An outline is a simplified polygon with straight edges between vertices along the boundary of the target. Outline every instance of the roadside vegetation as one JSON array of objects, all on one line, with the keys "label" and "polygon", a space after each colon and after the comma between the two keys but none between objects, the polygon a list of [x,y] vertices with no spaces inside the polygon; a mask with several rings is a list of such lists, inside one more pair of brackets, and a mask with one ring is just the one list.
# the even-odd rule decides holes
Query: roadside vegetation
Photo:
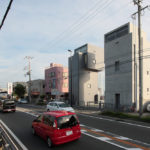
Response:
[{"label": "roadside vegetation", "polygon": [[115,117],[122,119],[130,119],[134,120],[139,121],[150,123],[150,113],[149,116],[144,116],[144,114],[141,118],[138,114],[127,113],[119,112],[105,111],[100,113],[102,115],[108,116]]}]

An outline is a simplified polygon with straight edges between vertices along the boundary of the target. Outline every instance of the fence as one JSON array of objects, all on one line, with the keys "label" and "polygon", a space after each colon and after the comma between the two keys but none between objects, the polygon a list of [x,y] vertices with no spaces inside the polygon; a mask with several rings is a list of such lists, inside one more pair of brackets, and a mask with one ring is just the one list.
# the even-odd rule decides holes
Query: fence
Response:
[{"label": "fence", "polygon": [[123,112],[133,112],[135,111],[135,107],[130,105],[120,105],[116,106],[115,104],[107,103],[103,102],[105,101],[100,101],[96,104],[92,101],[88,101],[87,103],[81,106],[72,106],[75,108],[85,110],[93,110],[108,111]]},{"label": "fence", "polygon": [[126,112],[134,112],[135,110],[135,106],[133,105],[121,105],[121,104],[117,106],[115,104],[107,103],[99,103],[99,109],[102,111],[111,111]]},{"label": "fence", "polygon": [[28,150],[21,142],[12,132],[3,122],[4,121],[0,120],[0,150]]}]

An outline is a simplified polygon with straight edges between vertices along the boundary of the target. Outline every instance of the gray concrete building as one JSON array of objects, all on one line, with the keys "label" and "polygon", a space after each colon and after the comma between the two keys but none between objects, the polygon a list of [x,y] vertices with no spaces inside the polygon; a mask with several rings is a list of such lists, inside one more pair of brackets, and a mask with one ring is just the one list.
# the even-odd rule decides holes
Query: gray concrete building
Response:
[{"label": "gray concrete building", "polygon": [[31,97],[32,103],[34,103],[38,102],[39,99],[40,101],[40,96],[43,95],[45,95],[44,86],[45,88],[45,80],[41,79],[36,79],[38,80],[32,80],[31,83]]},{"label": "gray concrete building", "polygon": [[[109,32],[109,33],[105,34],[104,58],[105,64],[105,102],[107,105],[107,107],[113,107],[117,109],[121,108],[122,107],[130,108],[134,106],[135,106],[136,110],[139,110],[139,63],[138,40],[138,32],[137,27],[133,26],[130,22],[116,29]],[[142,66],[143,70],[141,70],[142,72],[143,78],[142,76],[143,84],[143,104],[144,108],[146,105],[150,100],[150,60],[148,56],[150,56],[150,43],[146,40],[146,36],[144,32],[142,30],[142,49],[141,54],[143,55],[142,60],[143,65]]]},{"label": "gray concrete building", "polygon": [[98,72],[104,69],[104,51],[103,49],[93,45],[87,44],[84,45],[74,50],[74,55],[69,58],[69,94],[71,101],[71,105],[83,106],[87,106],[90,103],[97,103],[97,102],[100,98],[98,87]]}]

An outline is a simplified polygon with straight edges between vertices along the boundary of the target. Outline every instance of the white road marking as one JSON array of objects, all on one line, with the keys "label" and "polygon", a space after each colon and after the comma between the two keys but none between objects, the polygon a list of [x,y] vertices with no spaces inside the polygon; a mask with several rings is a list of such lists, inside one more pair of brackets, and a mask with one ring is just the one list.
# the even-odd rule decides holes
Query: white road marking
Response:
[{"label": "white road marking", "polygon": [[126,150],[141,150],[143,149],[137,148],[129,148]]},{"label": "white road marking", "polygon": [[[145,128],[150,129],[150,126],[146,126],[137,124],[130,123],[121,121],[117,121],[117,122],[124,124],[130,125],[133,126]],[[79,114],[79,115],[88,117],[97,119],[101,120],[105,120],[113,122],[111,121],[114,121],[114,123],[115,121],[116,123],[116,120],[104,118],[92,116],[83,114]]]},{"label": "white road marking", "polygon": [[120,136],[119,137],[115,137],[115,138],[123,140],[132,140],[126,137]]},{"label": "white road marking", "polygon": [[98,137],[99,140],[104,141],[113,140],[107,137]]},{"label": "white road marking", "polygon": [[118,147],[121,148],[126,149],[124,150],[128,150],[129,149],[125,147],[111,142],[109,140],[105,140],[105,141],[99,137],[94,136],[85,132],[84,134],[83,132],[83,134],[91,137],[98,140],[105,142]]},{"label": "white road marking", "polygon": [[17,137],[8,127],[1,119],[0,122],[6,129],[17,142],[23,150],[29,150],[27,148]]}]

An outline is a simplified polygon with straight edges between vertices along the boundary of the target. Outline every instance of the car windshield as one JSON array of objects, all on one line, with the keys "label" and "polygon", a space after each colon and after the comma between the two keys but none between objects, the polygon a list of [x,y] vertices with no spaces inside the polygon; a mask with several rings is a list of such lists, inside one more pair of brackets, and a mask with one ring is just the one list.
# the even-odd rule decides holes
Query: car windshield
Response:
[{"label": "car windshield", "polygon": [[78,123],[77,116],[75,115],[67,115],[69,116],[65,116],[59,117],[57,119],[57,127],[60,129],[71,127],[76,126]]},{"label": "car windshield", "polygon": [[71,107],[69,105],[64,103],[61,103],[57,105],[60,107]]},{"label": "car windshield", "polygon": [[10,100],[6,100],[5,102],[4,100],[4,105],[14,105],[15,103],[15,102]]}]

